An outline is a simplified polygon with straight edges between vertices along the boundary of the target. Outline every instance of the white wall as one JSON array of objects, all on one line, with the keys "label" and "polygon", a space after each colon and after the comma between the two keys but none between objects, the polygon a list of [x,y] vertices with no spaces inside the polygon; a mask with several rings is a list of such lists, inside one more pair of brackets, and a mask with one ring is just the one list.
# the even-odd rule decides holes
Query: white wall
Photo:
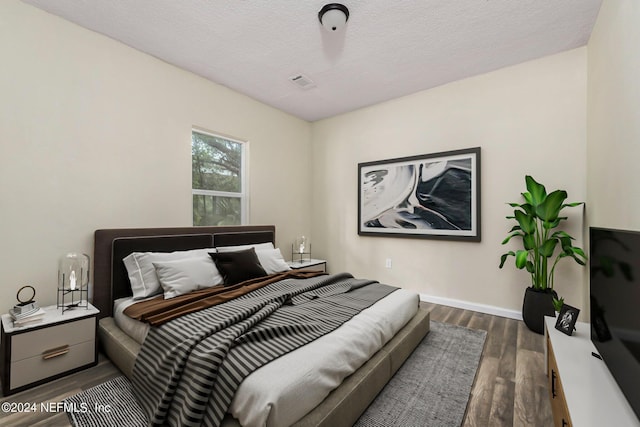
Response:
[{"label": "white wall", "polygon": [[[87,30],[15,0],[3,0],[0,5],[0,312],[6,312],[15,302],[15,291],[26,283],[36,286],[38,303],[45,304],[55,303],[58,258],[68,251],[93,252],[93,231],[99,228],[181,226],[191,226],[191,188],[190,131],[195,126],[250,141],[250,222],[256,224],[276,224],[279,242],[286,256],[295,236],[310,231],[310,124],[139,52],[111,39]],[[283,163],[288,153],[295,153],[296,161]]]},{"label": "white wall", "polygon": [[590,225],[605,227],[640,230],[640,169],[637,164],[640,159],[640,50],[638,44],[640,40],[640,3],[636,0],[604,0],[588,45],[588,207],[587,212]]},{"label": "white wall", "polygon": [[[349,271],[356,275],[415,290],[425,294],[520,311],[524,289],[531,283],[526,273],[509,266],[502,270],[498,269],[500,255],[509,248],[499,244],[512,226],[504,217],[511,212],[506,202],[517,201],[524,188],[524,174],[531,174],[551,190],[559,188],[567,190],[571,201],[584,201],[586,197],[586,47],[566,52],[453,83],[312,124],[313,211],[325,213],[313,217],[314,252],[328,259],[330,271]],[[482,147],[482,243],[477,243],[381,237],[360,237],[357,233],[357,164],[361,162],[430,153],[476,146]],[[556,288],[569,304],[579,307],[586,306],[584,269],[567,262],[556,277]],[[567,230],[582,244],[582,210],[574,209],[570,214],[571,225]],[[392,258],[392,269],[385,269],[385,258]]]}]

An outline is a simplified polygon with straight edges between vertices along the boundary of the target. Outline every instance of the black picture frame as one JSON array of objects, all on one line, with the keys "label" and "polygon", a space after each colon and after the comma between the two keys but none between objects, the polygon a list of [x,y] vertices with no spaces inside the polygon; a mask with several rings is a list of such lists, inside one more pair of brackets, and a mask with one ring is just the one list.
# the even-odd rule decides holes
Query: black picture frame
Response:
[{"label": "black picture frame", "polygon": [[403,237],[481,242],[481,147],[472,148],[362,163],[358,163],[358,234],[364,236]]},{"label": "black picture frame", "polygon": [[557,318],[555,328],[560,331],[570,336],[571,336],[575,328],[575,324],[577,320],[580,310],[567,304],[563,304]]}]

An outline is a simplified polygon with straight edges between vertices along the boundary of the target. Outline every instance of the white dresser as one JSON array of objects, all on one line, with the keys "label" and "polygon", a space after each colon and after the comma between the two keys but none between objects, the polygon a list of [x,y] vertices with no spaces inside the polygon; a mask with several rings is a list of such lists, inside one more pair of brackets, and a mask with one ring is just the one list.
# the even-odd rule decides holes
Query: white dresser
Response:
[{"label": "white dresser", "polygon": [[559,427],[571,426],[580,427],[601,427],[605,426],[628,427],[640,427],[640,422],[603,361],[593,356],[591,352],[598,353],[590,338],[590,324],[581,322],[576,323],[573,335],[569,336],[555,329],[556,318],[545,317],[545,325],[548,385],[555,425]]},{"label": "white dresser", "polygon": [[44,307],[45,314],[41,322],[16,328],[9,313],[2,315],[2,329],[1,333],[2,351],[0,355],[0,365],[3,394],[6,396],[97,364],[97,347],[96,334],[98,309],[89,304],[87,308],[76,308],[63,312],[55,306]]}]

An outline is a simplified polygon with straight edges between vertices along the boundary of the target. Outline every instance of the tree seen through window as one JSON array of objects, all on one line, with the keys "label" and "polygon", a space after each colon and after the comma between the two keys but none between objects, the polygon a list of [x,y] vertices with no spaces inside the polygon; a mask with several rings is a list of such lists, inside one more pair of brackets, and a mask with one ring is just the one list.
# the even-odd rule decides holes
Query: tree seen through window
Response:
[{"label": "tree seen through window", "polygon": [[193,200],[193,225],[236,225],[242,223],[242,212],[244,200],[243,176],[243,157],[244,151],[242,143],[218,136],[201,132],[192,131],[192,178]]}]

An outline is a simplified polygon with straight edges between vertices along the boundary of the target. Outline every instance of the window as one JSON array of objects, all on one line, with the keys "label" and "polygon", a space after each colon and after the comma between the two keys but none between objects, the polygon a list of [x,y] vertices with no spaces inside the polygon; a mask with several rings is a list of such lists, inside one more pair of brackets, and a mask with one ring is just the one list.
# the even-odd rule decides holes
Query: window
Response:
[{"label": "window", "polygon": [[218,135],[192,130],[192,184],[193,206],[193,226],[218,225],[237,225],[246,223],[246,210],[245,159],[246,143]]}]

